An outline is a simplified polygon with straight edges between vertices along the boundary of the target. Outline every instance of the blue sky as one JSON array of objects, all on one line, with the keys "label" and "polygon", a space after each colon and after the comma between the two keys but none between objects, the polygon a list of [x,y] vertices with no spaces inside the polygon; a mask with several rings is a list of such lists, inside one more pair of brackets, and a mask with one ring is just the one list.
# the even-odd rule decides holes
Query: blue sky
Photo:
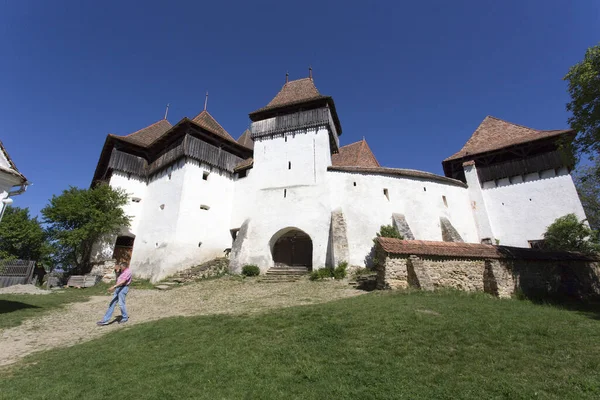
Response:
[{"label": "blue sky", "polygon": [[0,0],[0,137],[19,168],[33,183],[27,193],[15,199],[14,206],[29,207],[35,216],[53,194],[58,194],[70,185],[88,188],[107,133],[128,134],[163,118],[166,103],[170,103],[169,121],[175,123],[184,116],[193,117],[203,108],[205,90],[210,92],[208,110],[236,139],[249,125],[248,113],[265,105],[280,90],[288,70],[292,79],[307,77],[309,64],[313,67],[315,83],[322,94],[333,95],[343,128],[342,145],[365,138],[383,166],[418,169],[442,174],[441,160],[459,150],[487,114],[537,129],[567,128],[566,85],[562,78],[570,66],[582,59],[587,48],[600,42],[600,0],[486,0],[358,2],[350,1],[253,2],[161,1],[55,1]]}]

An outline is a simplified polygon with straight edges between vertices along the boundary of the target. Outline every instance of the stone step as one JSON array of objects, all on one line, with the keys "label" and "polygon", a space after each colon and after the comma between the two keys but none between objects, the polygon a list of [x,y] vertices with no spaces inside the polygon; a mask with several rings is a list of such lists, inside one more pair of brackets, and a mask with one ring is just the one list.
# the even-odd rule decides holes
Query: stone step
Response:
[{"label": "stone step", "polygon": [[290,271],[267,271],[266,275],[278,276],[281,275],[296,275],[300,276],[308,274],[306,273],[308,272]]},{"label": "stone step", "polygon": [[277,283],[294,282],[298,281],[299,278],[283,278],[275,279],[263,277],[263,278],[260,279],[259,282],[266,283]]},{"label": "stone step", "polygon": [[154,287],[159,290],[169,290],[173,288],[173,286],[169,285],[165,285],[162,284],[154,286]]}]

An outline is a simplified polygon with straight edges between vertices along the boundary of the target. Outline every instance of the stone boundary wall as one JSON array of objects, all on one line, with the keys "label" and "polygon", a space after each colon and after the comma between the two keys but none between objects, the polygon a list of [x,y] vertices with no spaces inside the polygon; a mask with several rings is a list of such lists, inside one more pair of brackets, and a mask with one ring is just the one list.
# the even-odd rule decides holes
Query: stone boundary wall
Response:
[{"label": "stone boundary wall", "polygon": [[[482,291],[504,298],[511,297],[517,290],[529,297],[565,297],[583,299],[600,298],[600,261],[586,256],[572,253],[564,253],[536,251],[532,252],[527,249],[504,248],[495,246],[460,243],[460,248],[469,250],[460,255],[454,243],[413,241],[404,248],[400,242],[390,245],[391,241],[402,242],[410,242],[386,238],[379,242],[377,253],[377,289],[401,289],[412,287],[424,290],[434,290],[440,288],[452,288],[468,291]],[[477,256],[478,246],[484,246],[481,256]]]}]

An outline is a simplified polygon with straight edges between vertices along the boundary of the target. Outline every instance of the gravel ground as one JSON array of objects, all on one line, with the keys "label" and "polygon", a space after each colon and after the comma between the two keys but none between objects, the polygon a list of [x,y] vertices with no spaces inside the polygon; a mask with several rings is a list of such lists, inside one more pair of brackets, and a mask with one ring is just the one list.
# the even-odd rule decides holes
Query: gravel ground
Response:
[{"label": "gravel ground", "polygon": [[53,292],[49,290],[44,290],[39,288],[34,285],[30,284],[20,284],[18,285],[14,285],[3,288],[0,289],[0,294],[48,294]]},{"label": "gravel ground", "polygon": [[[102,319],[111,296],[94,296],[88,302],[71,304],[62,309],[56,310],[37,318],[27,320],[17,327],[0,330],[0,366],[11,364],[32,353],[57,347],[65,347],[91,340],[118,329],[127,329],[136,324],[176,316],[187,316],[217,314],[231,314],[235,315],[259,313],[278,308],[326,302],[343,298],[356,296],[365,293],[349,286],[347,281],[310,282],[307,278],[296,282],[276,283],[266,283],[253,279],[242,280],[236,277],[226,277],[218,279],[203,281],[179,287],[167,291],[131,289],[127,297],[127,306],[130,319],[128,323],[121,325],[114,323],[108,326],[98,327],[95,322]],[[118,309],[113,316],[119,315]]]}]

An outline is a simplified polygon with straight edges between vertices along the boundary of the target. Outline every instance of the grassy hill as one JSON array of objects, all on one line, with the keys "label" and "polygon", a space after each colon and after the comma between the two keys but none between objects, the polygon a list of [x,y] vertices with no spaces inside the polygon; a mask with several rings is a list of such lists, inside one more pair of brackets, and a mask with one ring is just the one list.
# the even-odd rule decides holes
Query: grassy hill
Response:
[{"label": "grassy hill", "polygon": [[329,303],[283,309],[260,315],[171,318],[118,330],[99,339],[72,347],[30,356],[17,366],[1,371],[0,397],[19,399],[97,399],[120,398],[158,399],[395,399],[522,398],[600,399],[600,321],[598,314],[574,311],[517,300],[499,300],[486,295],[455,292],[413,293],[376,292],[366,295]]}]

